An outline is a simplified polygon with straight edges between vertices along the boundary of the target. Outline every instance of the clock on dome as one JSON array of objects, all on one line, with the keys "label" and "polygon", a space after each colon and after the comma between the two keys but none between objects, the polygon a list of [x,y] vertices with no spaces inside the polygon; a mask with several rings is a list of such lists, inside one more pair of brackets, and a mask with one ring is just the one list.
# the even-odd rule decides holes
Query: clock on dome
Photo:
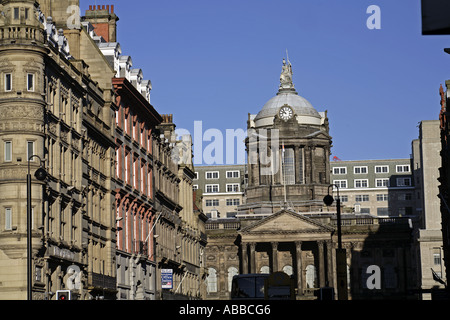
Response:
[{"label": "clock on dome", "polygon": [[293,117],[293,113],[292,109],[288,106],[284,106],[280,108],[279,112],[279,116],[282,120],[286,121],[292,118]]}]

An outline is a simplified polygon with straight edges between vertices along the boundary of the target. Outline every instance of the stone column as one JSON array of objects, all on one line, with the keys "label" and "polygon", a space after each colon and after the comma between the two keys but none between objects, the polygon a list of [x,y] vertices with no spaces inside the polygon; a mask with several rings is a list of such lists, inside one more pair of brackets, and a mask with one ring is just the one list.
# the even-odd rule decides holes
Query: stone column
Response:
[{"label": "stone column", "polygon": [[242,261],[242,272],[243,274],[247,274],[248,272],[248,260],[247,247],[247,243],[243,242],[242,244],[241,242]]},{"label": "stone column", "polygon": [[326,242],[327,252],[327,259],[328,281],[328,286],[333,286],[334,280],[332,279],[334,279],[333,275],[334,275],[333,261],[332,256],[332,242],[331,240],[327,240]]},{"label": "stone column", "polygon": [[277,248],[278,246],[278,242],[271,242],[272,248],[272,265],[273,267],[272,272],[277,272],[278,270],[278,252]]},{"label": "stone column", "polygon": [[255,255],[256,243],[250,243],[250,273],[256,273],[256,257]]},{"label": "stone column", "polygon": [[316,173],[315,158],[315,152],[316,146],[314,145],[310,147],[310,157],[311,173],[310,171],[311,177],[311,183],[316,183]]},{"label": "stone column", "polygon": [[300,161],[301,157],[301,154],[299,146],[295,146],[294,148],[295,156],[295,162],[294,160],[295,166],[295,182],[296,184],[300,184],[302,183],[301,178],[300,171],[303,169],[299,166],[302,166],[302,161]]},{"label": "stone column", "polygon": [[295,242],[296,252],[296,259],[297,271],[296,269],[297,275],[297,281],[298,295],[303,295],[303,271],[301,255],[302,255],[302,248],[301,250],[302,241],[297,241]]},{"label": "stone column", "polygon": [[318,246],[319,256],[319,285],[320,287],[324,287],[325,285],[325,265],[326,263],[324,253],[324,245],[325,241],[321,240],[317,242]]}]

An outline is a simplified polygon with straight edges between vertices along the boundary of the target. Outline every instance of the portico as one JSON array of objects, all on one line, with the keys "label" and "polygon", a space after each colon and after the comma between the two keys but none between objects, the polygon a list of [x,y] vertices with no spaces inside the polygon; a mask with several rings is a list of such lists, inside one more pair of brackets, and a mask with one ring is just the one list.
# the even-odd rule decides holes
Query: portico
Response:
[{"label": "portico", "polygon": [[333,228],[322,224],[312,219],[286,209],[278,212],[240,231],[241,273],[258,273],[282,271],[292,276],[296,280],[299,298],[305,298],[313,293],[314,289],[333,283],[332,234]]}]

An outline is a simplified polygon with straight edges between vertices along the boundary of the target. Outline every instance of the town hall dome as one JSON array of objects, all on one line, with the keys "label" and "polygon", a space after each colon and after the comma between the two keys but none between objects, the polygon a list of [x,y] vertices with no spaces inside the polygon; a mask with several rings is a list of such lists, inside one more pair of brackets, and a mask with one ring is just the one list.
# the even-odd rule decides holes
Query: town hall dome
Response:
[{"label": "town hall dome", "polygon": [[286,63],[285,59],[283,59],[283,66],[280,78],[280,86],[277,95],[268,100],[259,112],[254,119],[255,127],[260,127],[272,125],[274,118],[279,112],[282,107],[287,105],[291,108],[299,124],[306,124],[321,125],[321,116],[308,100],[298,95],[294,87],[292,80],[292,68],[290,62]]}]

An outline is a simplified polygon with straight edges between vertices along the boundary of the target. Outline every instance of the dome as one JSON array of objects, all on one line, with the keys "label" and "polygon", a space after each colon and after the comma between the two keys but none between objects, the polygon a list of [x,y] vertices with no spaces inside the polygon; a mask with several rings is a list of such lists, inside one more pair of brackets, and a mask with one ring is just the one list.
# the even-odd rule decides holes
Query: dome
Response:
[{"label": "dome", "polygon": [[312,105],[309,101],[295,93],[287,92],[279,92],[276,96],[270,99],[263,107],[260,111],[255,118],[255,121],[263,118],[270,117],[274,117],[282,106],[287,105],[291,107],[297,116],[307,116],[316,117],[320,119],[320,115]]},{"label": "dome", "polygon": [[321,116],[308,100],[298,95],[294,88],[292,81],[292,69],[290,63],[287,64],[283,58],[283,68],[280,79],[280,87],[277,95],[270,99],[259,112],[254,119],[255,125],[256,127],[272,125],[274,117],[277,115],[282,106],[287,105],[292,108],[298,122],[306,124],[314,124],[321,125]]}]

